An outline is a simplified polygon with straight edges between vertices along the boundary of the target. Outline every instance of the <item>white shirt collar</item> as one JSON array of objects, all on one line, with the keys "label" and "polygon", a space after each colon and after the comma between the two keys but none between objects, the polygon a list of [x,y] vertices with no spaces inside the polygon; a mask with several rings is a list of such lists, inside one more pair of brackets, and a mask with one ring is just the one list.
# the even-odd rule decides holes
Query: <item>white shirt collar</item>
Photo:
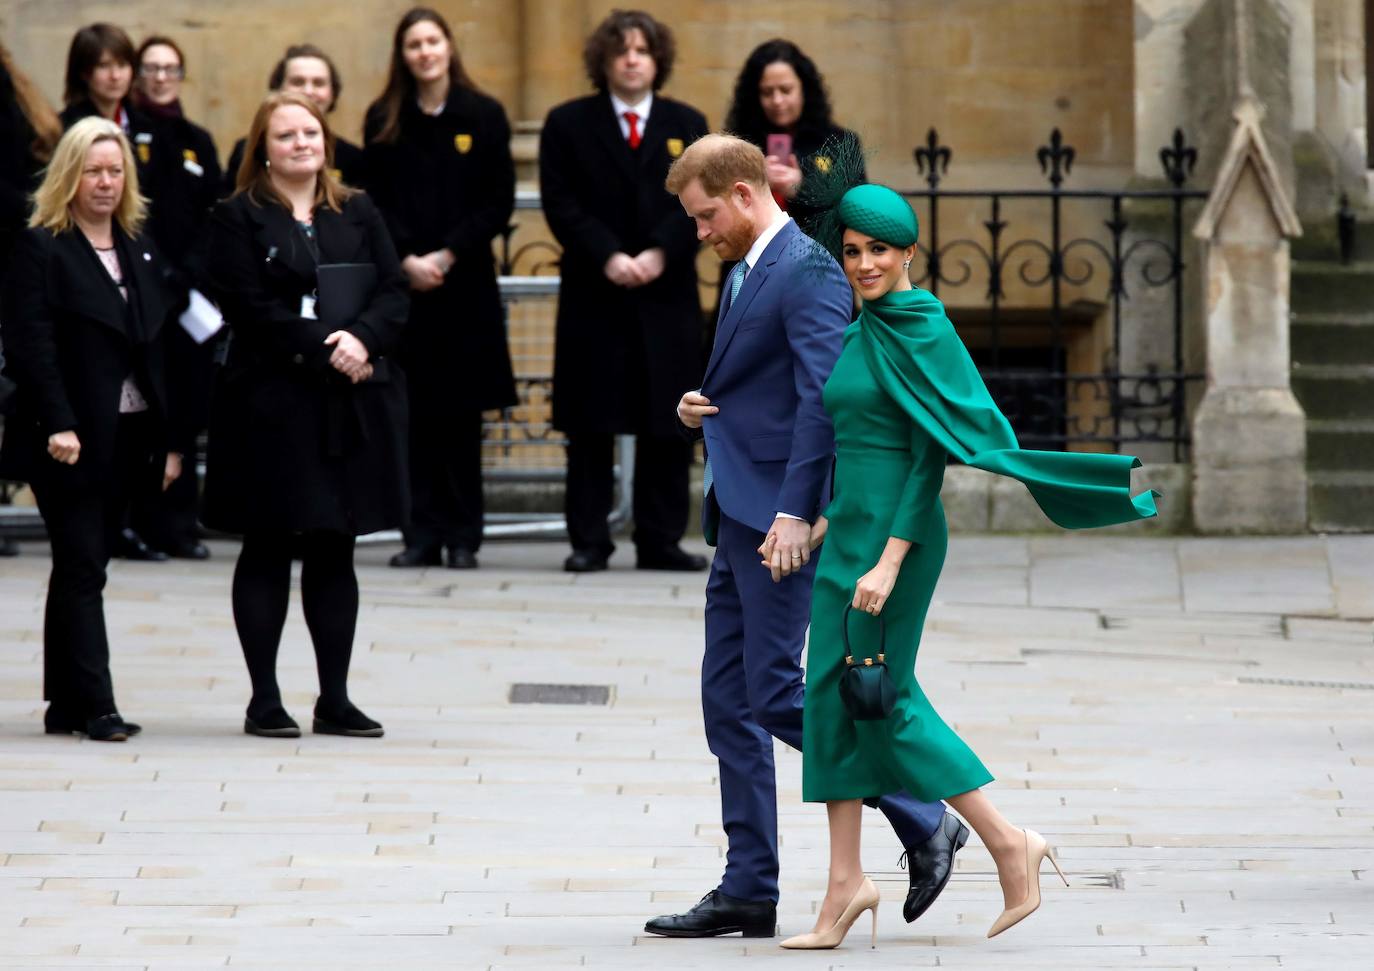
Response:
[{"label": "white shirt collar", "polygon": [[618,119],[623,120],[625,112],[632,111],[637,114],[641,132],[643,125],[647,120],[652,107],[653,99],[653,91],[646,93],[639,103],[634,105],[628,104],[613,93],[610,96],[611,103]]},{"label": "white shirt collar", "polygon": [[776,217],[756,240],[744,258],[747,267],[746,274],[754,267],[767,247],[781,230],[792,220],[786,212],[780,211]]}]

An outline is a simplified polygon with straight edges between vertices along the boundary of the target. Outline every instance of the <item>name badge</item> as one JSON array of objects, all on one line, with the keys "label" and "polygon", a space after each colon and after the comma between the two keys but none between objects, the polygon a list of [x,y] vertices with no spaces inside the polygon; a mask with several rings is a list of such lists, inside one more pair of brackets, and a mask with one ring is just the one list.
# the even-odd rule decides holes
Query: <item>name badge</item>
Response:
[{"label": "name badge", "polygon": [[204,173],[204,168],[194,160],[188,159],[183,160],[183,168],[187,171],[198,177],[203,177]]},{"label": "name badge", "polygon": [[317,319],[316,308],[316,296],[308,294],[301,297],[301,303],[300,316],[306,319],[313,320]]}]

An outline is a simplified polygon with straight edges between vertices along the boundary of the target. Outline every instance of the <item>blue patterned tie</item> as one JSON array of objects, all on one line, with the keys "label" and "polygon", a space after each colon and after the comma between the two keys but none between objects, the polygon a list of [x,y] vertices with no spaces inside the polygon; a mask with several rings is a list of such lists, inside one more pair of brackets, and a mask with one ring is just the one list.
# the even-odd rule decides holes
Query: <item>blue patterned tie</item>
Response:
[{"label": "blue patterned tie", "polygon": [[[741,289],[748,270],[748,264],[742,259],[731,272],[729,291],[729,300],[726,306],[726,313],[731,308]],[[705,460],[703,475],[703,496],[709,495],[713,481],[713,472],[709,456]]]},{"label": "blue patterned tie", "polygon": [[736,266],[732,272],[730,283],[730,298],[727,307],[727,312],[731,308],[741,289],[748,270],[748,264],[742,259]]}]

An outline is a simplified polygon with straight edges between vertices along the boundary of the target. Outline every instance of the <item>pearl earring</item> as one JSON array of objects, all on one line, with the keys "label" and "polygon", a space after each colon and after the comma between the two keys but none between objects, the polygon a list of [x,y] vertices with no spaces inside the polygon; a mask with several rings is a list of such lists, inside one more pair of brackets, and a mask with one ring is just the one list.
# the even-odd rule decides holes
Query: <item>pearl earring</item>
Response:
[{"label": "pearl earring", "polygon": [[271,165],[270,159],[264,161],[265,168],[270,169]]},{"label": "pearl earring", "polygon": [[908,260],[903,262],[903,266],[904,270],[909,270],[912,261]]}]

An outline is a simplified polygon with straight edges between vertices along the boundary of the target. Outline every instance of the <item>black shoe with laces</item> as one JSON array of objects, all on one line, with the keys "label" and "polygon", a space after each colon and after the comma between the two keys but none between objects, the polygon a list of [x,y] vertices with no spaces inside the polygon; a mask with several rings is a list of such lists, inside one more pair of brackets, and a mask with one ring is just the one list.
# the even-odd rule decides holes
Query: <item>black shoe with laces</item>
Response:
[{"label": "black shoe with laces", "polygon": [[909,870],[909,889],[903,908],[903,917],[908,923],[913,922],[925,913],[946,887],[954,869],[955,853],[966,844],[969,834],[968,828],[951,813],[946,812],[936,832],[924,843],[917,847],[908,847],[899,860],[899,867]]},{"label": "black shoe with laces", "polygon": [[747,938],[773,937],[776,932],[776,904],[770,900],[755,901],[732,897],[717,889],[708,893],[686,913],[656,917],[646,922],[645,931],[660,936],[686,938],[712,937],[738,933]]}]

